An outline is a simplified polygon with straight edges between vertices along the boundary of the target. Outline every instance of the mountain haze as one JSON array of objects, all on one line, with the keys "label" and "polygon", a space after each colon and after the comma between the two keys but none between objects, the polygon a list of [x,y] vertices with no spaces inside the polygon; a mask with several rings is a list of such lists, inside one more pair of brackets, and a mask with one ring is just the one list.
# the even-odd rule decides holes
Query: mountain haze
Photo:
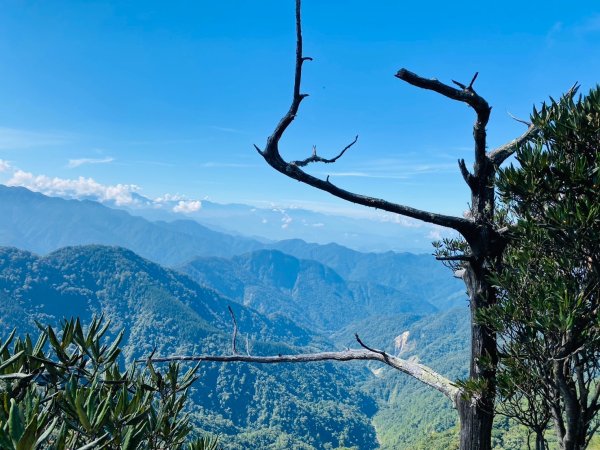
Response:
[{"label": "mountain haze", "polygon": [[259,250],[228,259],[220,258],[199,258],[179,269],[200,283],[211,287],[237,301],[265,313],[281,311],[297,322],[311,329],[322,332],[331,332],[359,319],[376,314],[394,314],[411,312],[424,314],[436,311],[435,307],[409,290],[400,291],[393,288],[366,281],[347,281],[332,269],[316,261],[299,259],[275,250]]},{"label": "mountain haze", "polygon": [[11,246],[43,254],[71,245],[100,244],[122,246],[130,249],[142,256],[162,264],[171,265],[180,264],[200,255],[207,256],[229,256],[261,247],[260,243],[254,240],[213,231],[193,221],[165,222],[152,222],[117,209],[112,209],[90,200],[67,200],[56,197],[50,197],[19,187],[9,187],[0,185],[0,245]]}]

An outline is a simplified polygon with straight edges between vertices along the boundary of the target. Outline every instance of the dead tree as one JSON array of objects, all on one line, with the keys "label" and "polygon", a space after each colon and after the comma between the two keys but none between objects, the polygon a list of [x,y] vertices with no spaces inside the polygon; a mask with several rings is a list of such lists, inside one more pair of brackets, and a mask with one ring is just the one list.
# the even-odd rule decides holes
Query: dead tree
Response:
[{"label": "dead tree", "polygon": [[466,391],[426,366],[394,357],[382,351],[368,347],[356,336],[361,349],[322,353],[268,356],[239,355],[233,345],[233,355],[225,356],[208,355],[164,358],[153,358],[153,361],[170,361],[175,360],[260,363],[292,363],[299,362],[367,360],[379,361],[411,376],[443,393],[460,413],[460,450],[491,450],[491,438],[495,393],[495,369],[497,361],[496,337],[490,329],[478,323],[476,319],[477,312],[494,304],[496,300],[494,289],[487,280],[488,273],[496,267],[506,243],[505,230],[496,228],[494,221],[494,185],[496,169],[515,151],[518,145],[530,138],[537,131],[532,125],[520,137],[492,151],[486,151],[486,126],[490,116],[491,108],[485,99],[475,92],[473,87],[477,73],[468,85],[453,81],[454,87],[433,79],[424,78],[405,69],[399,70],[395,76],[401,80],[419,88],[435,91],[445,97],[466,104],[474,110],[476,118],[473,128],[475,162],[472,171],[467,168],[464,159],[458,159],[459,169],[471,192],[471,210],[467,217],[457,217],[426,211],[405,205],[348,191],[337,186],[327,178],[322,180],[301,169],[312,163],[334,163],[356,142],[357,137],[336,156],[328,159],[318,155],[314,148],[312,155],[303,160],[285,161],[279,150],[279,142],[284,133],[297,116],[301,102],[308,96],[300,91],[303,63],[312,59],[303,55],[301,20],[301,0],[296,0],[296,59],[292,103],[288,112],[284,115],[268,138],[264,149],[255,148],[269,165],[284,175],[353,203],[371,207],[456,230],[466,241],[466,252],[438,259],[461,262],[460,276],[464,281],[469,298],[471,314],[471,353],[469,381],[476,389]]},{"label": "dead tree", "polygon": [[296,117],[301,103],[307,95],[301,92],[302,66],[309,59],[303,55],[301,21],[301,0],[296,0],[296,62],[292,102],[289,110],[282,118],[268,139],[264,149],[256,148],[270,166],[287,176],[350,202],[387,211],[456,230],[466,240],[468,252],[446,258],[460,261],[464,270],[462,274],[470,301],[471,319],[471,346],[470,381],[477,386],[476,394],[460,395],[456,402],[460,418],[460,448],[464,450],[490,450],[495,393],[495,367],[497,360],[496,337],[490,329],[477,323],[476,316],[478,311],[495,303],[496,296],[493,288],[487,280],[487,274],[497,265],[505,244],[505,234],[494,225],[494,185],[496,169],[514,152],[519,144],[529,138],[536,130],[531,125],[524,134],[511,142],[492,151],[486,152],[486,127],[490,116],[491,108],[486,100],[473,89],[477,73],[468,85],[454,81],[455,87],[443,83],[435,79],[426,79],[405,69],[398,70],[396,77],[403,81],[420,88],[434,91],[450,99],[466,104],[474,110],[476,117],[473,127],[474,149],[474,165],[471,173],[462,158],[458,162],[460,171],[471,192],[471,209],[468,218],[450,216],[422,210],[405,205],[363,195],[345,190],[332,183],[328,177],[323,180],[305,172],[302,167],[315,162],[333,163],[347,151],[347,146],[336,158],[326,159],[313,152],[312,156],[300,161],[286,161],[280,153],[279,142],[285,131]]}]

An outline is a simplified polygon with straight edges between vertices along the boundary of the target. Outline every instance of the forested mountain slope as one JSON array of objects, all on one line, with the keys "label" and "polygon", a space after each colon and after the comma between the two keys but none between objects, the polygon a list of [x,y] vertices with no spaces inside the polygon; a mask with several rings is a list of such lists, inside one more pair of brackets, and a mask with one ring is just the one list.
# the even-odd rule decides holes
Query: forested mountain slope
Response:
[{"label": "forested mountain slope", "polygon": [[353,250],[334,243],[324,245],[312,244],[297,239],[281,241],[270,245],[271,247],[301,259],[315,260],[333,269],[341,276],[350,281],[369,282],[391,287],[403,292],[410,292],[440,309],[446,309],[461,305],[466,296],[464,286],[460,280],[454,279],[449,271],[431,255],[392,252],[376,253],[364,253]]},{"label": "forested mountain slope", "polygon": [[[282,317],[267,317],[223,297],[214,291],[201,287],[187,277],[163,268],[124,249],[98,246],[64,248],[42,258],[13,248],[1,248],[0,253],[0,331],[5,335],[12,327],[18,327],[20,333],[35,331],[34,319],[46,323],[56,323],[61,317],[77,315],[87,323],[92,315],[101,313],[112,322],[112,331],[126,329],[124,348],[126,360],[146,357],[155,349],[157,354],[230,353],[232,324],[226,307],[232,304],[243,337],[249,335],[252,352],[274,354],[300,351],[298,347],[322,348],[331,344]],[[258,367],[244,364],[230,365],[204,364],[201,368],[202,375],[194,387],[194,417],[201,428],[225,435],[223,440],[229,448],[248,448],[249,443],[262,448],[332,448],[345,445],[368,449],[376,447],[374,430],[368,417],[375,412],[374,401],[352,388],[355,377],[339,366],[324,364],[297,366]]]},{"label": "forested mountain slope", "polygon": [[229,259],[219,258],[199,258],[179,269],[200,283],[210,287],[239,302],[265,313],[280,311],[293,320],[316,331],[325,332],[332,332],[362,318],[374,315],[395,314],[411,312],[425,314],[436,311],[435,307],[407,287],[401,291],[393,288],[366,281],[347,281],[332,269],[316,261],[299,259],[275,250],[259,250]]},{"label": "forested mountain slope", "polygon": [[274,249],[303,260],[314,260],[332,269],[345,280],[370,283],[395,289],[406,294],[411,293],[441,309],[457,306],[464,298],[464,288],[460,282],[452,278],[446,269],[431,256],[392,252],[378,253],[361,253],[334,243],[324,245],[310,244],[298,239],[278,242],[263,242],[237,235],[231,235],[212,230],[193,220],[181,220],[170,222],[160,221],[152,222],[118,209],[112,209],[94,201],[66,200],[33,192],[21,187],[9,187],[0,185],[0,246],[11,246],[43,254],[71,245],[101,244],[122,246],[130,249],[142,256],[163,265],[174,266],[182,265],[198,257],[221,257],[228,258],[261,249]]}]

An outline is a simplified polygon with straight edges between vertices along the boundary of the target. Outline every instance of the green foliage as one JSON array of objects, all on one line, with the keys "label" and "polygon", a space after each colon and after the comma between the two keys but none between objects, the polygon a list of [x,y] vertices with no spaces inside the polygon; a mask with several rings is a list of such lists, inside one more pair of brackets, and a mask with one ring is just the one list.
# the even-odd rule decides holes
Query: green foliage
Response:
[{"label": "green foliage", "polygon": [[516,155],[518,163],[500,171],[498,182],[499,192],[512,220],[511,240],[504,257],[504,270],[494,278],[499,294],[499,304],[481,317],[499,333],[500,362],[498,384],[503,402],[503,412],[535,430],[545,431],[553,410],[559,440],[572,439],[566,448],[584,448],[594,431],[594,421],[598,411],[597,380],[600,363],[600,88],[596,87],[588,95],[575,98],[574,91],[533,111],[531,120],[538,129],[537,135],[518,150]]},{"label": "green foliage", "polygon": [[[361,384],[370,395],[378,400],[378,409],[373,418],[381,450],[411,450],[417,448],[432,450],[448,450],[448,440],[457,439],[453,431],[459,418],[447,398],[419,382],[397,371],[377,363],[367,363],[368,372]],[[405,359],[420,361],[451,379],[463,376],[468,363],[469,326],[467,305],[438,315],[417,316],[413,315],[374,316],[352,324],[334,335],[340,347],[356,345],[349,337],[356,331],[366,343]],[[357,367],[363,368],[365,364],[357,363]]]},{"label": "green foliage", "polygon": [[60,331],[39,325],[42,332],[34,345],[29,335],[15,339],[14,331],[0,347],[0,445],[5,450],[31,450],[41,448],[60,450],[70,448],[84,449],[103,448],[130,450],[139,448],[162,449],[217,450],[216,440],[206,437],[190,441],[192,428],[185,407],[190,386],[196,380],[197,366],[182,373],[179,364],[170,364],[164,373],[155,369],[149,361],[141,368],[134,364],[124,371],[120,369],[117,361],[121,351],[119,346],[123,337],[121,332],[110,344],[104,341],[110,324],[99,318],[94,318],[85,330],[78,319],[65,321]]}]

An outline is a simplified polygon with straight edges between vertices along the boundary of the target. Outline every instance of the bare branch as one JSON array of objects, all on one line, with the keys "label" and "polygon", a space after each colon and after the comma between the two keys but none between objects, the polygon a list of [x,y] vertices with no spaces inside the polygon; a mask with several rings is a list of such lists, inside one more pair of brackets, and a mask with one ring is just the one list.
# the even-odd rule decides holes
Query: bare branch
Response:
[{"label": "bare branch", "polygon": [[506,113],[511,117],[511,118],[517,122],[521,123],[529,127],[530,125],[531,127],[532,123],[528,121],[521,119],[520,119],[516,117],[512,114],[509,112]]},{"label": "bare branch", "polygon": [[309,94],[301,94],[300,92],[302,73],[302,66],[305,61],[311,61],[312,58],[303,56],[302,42],[301,15],[301,0],[297,0],[295,13],[296,21],[296,62],[293,93],[293,99],[290,108],[277,125],[273,133],[269,138],[264,152],[255,146],[259,152],[266,158],[269,156],[278,156],[278,143],[286,129],[291,124],[295,117],[302,101]]},{"label": "bare branch", "polygon": [[[519,146],[536,135],[539,130],[531,123],[512,117],[516,120],[529,126],[528,127],[527,131],[517,138],[487,153],[488,157],[497,168],[509,157],[516,151]],[[577,81],[571,87],[563,96],[567,98],[575,96],[580,86]]]},{"label": "bare branch", "polygon": [[[293,96],[290,108],[277,125],[272,134],[268,137],[265,149],[261,149],[255,145],[255,147],[268,164],[281,173],[289,177],[331,194],[342,199],[358,204],[383,210],[442,226],[454,229],[460,233],[468,239],[477,232],[475,225],[472,221],[459,217],[444,215],[421,210],[377,198],[362,195],[347,191],[336,186],[329,181],[329,177],[325,180],[310,175],[300,169],[301,164],[288,162],[283,159],[279,150],[279,142],[284,132],[295,118],[301,102],[307,96],[300,93],[302,74],[302,65],[306,58],[302,56],[302,40],[300,6],[301,0],[296,1],[296,59]],[[473,98],[479,98],[476,94],[472,93]],[[309,157],[306,164],[312,161]]]},{"label": "bare branch", "polygon": [[466,103],[474,109],[478,114],[487,115],[488,119],[491,108],[485,99],[477,94],[473,89],[472,85],[476,77],[474,77],[471,83],[468,87],[461,83],[452,81],[463,89],[457,89],[443,83],[436,79],[430,79],[424,78],[406,69],[402,68],[396,73],[396,77],[414,86],[425,89],[434,91],[451,99]]},{"label": "bare branch", "polygon": [[152,358],[151,361],[157,363],[179,361],[200,361],[229,363],[236,362],[267,364],[290,363],[300,363],[326,361],[346,361],[365,360],[378,361],[411,376],[429,386],[434,388],[446,396],[455,408],[461,391],[453,382],[426,366],[418,363],[401,359],[378,351],[356,349],[344,350],[346,351],[282,355],[274,356],[261,356],[235,355],[224,356],[216,355],[178,356],[159,358]]},{"label": "bare branch", "polygon": [[473,85],[476,80],[478,76],[478,72],[476,72],[473,77],[467,89],[472,89]]},{"label": "bare branch", "polygon": [[538,131],[537,127],[531,124],[526,131],[522,135],[511,141],[489,152],[488,152],[487,156],[496,167],[498,167],[509,157],[516,151],[518,147],[536,135]]},{"label": "bare branch", "polygon": [[435,259],[439,261],[463,261],[467,262],[473,260],[473,256],[469,255],[454,255],[452,256],[436,256]]},{"label": "bare branch", "polygon": [[476,165],[484,167],[486,162],[485,157],[486,133],[485,128],[489,120],[491,108],[486,100],[474,91],[473,86],[478,74],[477,72],[468,86],[453,80],[461,89],[457,89],[453,87],[443,83],[436,79],[430,79],[424,78],[406,69],[402,68],[397,72],[396,77],[414,86],[436,92],[449,98],[458,101],[468,104],[477,113],[477,119],[473,127],[473,134],[475,142],[475,155]]},{"label": "bare branch", "polygon": [[317,154],[316,146],[313,147],[313,153],[310,157],[303,160],[293,161],[289,164],[293,164],[299,167],[303,167],[313,162],[332,163],[336,162],[346,151],[356,143],[358,139],[358,135],[357,134],[353,141],[349,144],[335,157],[330,159],[326,159],[319,156]]},{"label": "bare branch", "polygon": [[453,80],[451,81],[462,89],[467,89],[467,86],[462,83],[455,80]]},{"label": "bare branch", "polygon": [[237,322],[233,311],[230,305],[228,305],[228,309],[233,322],[234,327],[233,331],[232,342],[232,352],[234,355],[237,354],[236,342],[238,330]]},{"label": "bare branch", "polygon": [[364,344],[357,333],[355,333],[355,338],[358,343],[364,348],[369,351],[375,353],[377,353],[383,356],[384,360],[387,361],[388,359],[388,355],[383,351],[374,349]]},{"label": "bare branch", "polygon": [[476,188],[476,183],[475,178],[469,171],[466,166],[464,159],[459,159],[458,162],[459,168],[463,177],[463,178],[469,187],[473,190]]}]

